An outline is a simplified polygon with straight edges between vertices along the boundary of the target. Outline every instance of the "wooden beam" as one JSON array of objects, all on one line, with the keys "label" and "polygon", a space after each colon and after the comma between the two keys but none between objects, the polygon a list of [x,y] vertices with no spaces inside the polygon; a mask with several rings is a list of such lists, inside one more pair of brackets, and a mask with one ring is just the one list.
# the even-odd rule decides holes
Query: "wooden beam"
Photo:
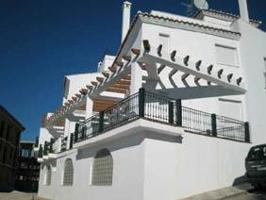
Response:
[{"label": "wooden beam", "polygon": [[120,89],[124,89],[128,90],[130,86],[129,85],[125,85],[115,84],[110,87],[112,87]]},{"label": "wooden beam", "polygon": [[86,85],[86,86],[88,90],[92,90],[93,88],[94,87],[90,85]]},{"label": "wooden beam", "polygon": [[71,104],[73,104],[73,100],[69,100],[67,101]]},{"label": "wooden beam", "polygon": [[99,84],[95,81],[91,81],[91,84],[95,86],[95,87]]},{"label": "wooden beam", "polygon": [[84,104],[80,105],[77,109],[77,110],[81,110],[85,111],[86,109],[86,104]]},{"label": "wooden beam", "polygon": [[86,95],[88,91],[87,89],[83,88],[80,90],[79,91],[82,95]]},{"label": "wooden beam", "polygon": [[129,55],[123,55],[122,58],[128,62],[131,60],[131,56]]},{"label": "wooden beam", "polygon": [[94,99],[93,102],[93,111],[95,111],[99,112],[115,105],[118,102],[114,101],[108,100]]},{"label": "wooden beam", "polygon": [[121,61],[116,61],[115,64],[120,67],[121,67],[125,64]]},{"label": "wooden beam", "polygon": [[108,78],[110,74],[107,72],[102,72],[103,75],[107,78]]},{"label": "wooden beam", "polygon": [[128,76],[125,76],[121,79],[127,80],[131,80],[131,75],[126,75]]},{"label": "wooden beam", "polygon": [[77,99],[77,97],[73,96],[72,99],[74,101],[78,100]]},{"label": "wooden beam", "polygon": [[99,101],[112,102],[118,102],[115,100],[108,100],[99,98],[95,98],[91,100],[95,101]]},{"label": "wooden beam", "polygon": [[129,87],[130,86],[130,82],[125,84],[124,82],[124,84],[119,82],[117,82],[112,85],[116,85],[125,87]]},{"label": "wooden beam", "polygon": [[114,103],[108,103],[110,104],[104,103],[95,103],[94,106],[97,107],[110,107],[114,105],[116,104]]},{"label": "wooden beam", "polygon": [[101,83],[103,82],[104,78],[102,77],[96,77],[96,80]]},{"label": "wooden beam", "polygon": [[110,66],[112,67],[108,67],[109,70],[114,73],[116,72],[116,67],[114,66]]},{"label": "wooden beam", "polygon": [[137,57],[140,53],[140,49],[132,48],[131,50],[133,54],[137,55]]},{"label": "wooden beam", "polygon": [[114,102],[102,101],[95,101],[92,103],[96,104],[100,105],[98,104],[108,105],[112,105],[117,103],[118,102]]},{"label": "wooden beam", "polygon": [[81,96],[81,95],[77,93],[74,95],[78,98],[82,97]]},{"label": "wooden beam", "polygon": [[113,92],[121,93],[126,94],[127,92],[127,90],[123,89],[116,88],[112,87],[110,87],[106,89],[106,91]]},{"label": "wooden beam", "polygon": [[61,126],[61,127],[65,125],[65,121],[63,120],[59,120],[54,124],[57,126]]},{"label": "wooden beam", "polygon": [[120,80],[116,82],[117,84],[126,85],[130,85],[130,80]]}]

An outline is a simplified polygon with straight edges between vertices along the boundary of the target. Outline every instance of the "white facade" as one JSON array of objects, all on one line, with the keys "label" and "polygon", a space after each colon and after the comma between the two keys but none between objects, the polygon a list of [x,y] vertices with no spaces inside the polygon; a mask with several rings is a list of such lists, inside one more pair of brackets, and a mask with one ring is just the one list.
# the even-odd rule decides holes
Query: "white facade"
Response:
[{"label": "white facade", "polygon": [[[266,93],[265,89],[266,55],[265,51],[266,41],[266,34],[258,28],[259,22],[253,21],[248,23],[246,17],[242,18],[212,10],[203,11],[193,18],[189,18],[159,11],[151,11],[151,13],[139,13],[128,28],[128,19],[130,12],[130,3],[126,2],[124,6],[122,44],[116,57],[106,55],[98,67],[98,73],[65,76],[65,92],[62,109],[52,115],[40,130],[40,145],[44,146],[44,142],[54,138],[53,150],[38,160],[42,163],[38,196],[56,200],[90,199],[131,200],[176,200],[196,194],[229,186],[238,178],[245,174],[244,160],[249,148],[253,145],[266,142],[264,117],[266,113]],[[208,116],[206,122],[190,121],[183,116],[184,120],[181,127],[171,122],[170,104],[150,100],[144,104],[144,117],[141,117],[141,109],[134,107],[134,95],[141,88],[175,100],[182,99],[182,106],[193,108],[194,115]],[[100,186],[93,184],[93,179],[98,176],[95,172],[96,155],[103,149],[108,149],[112,162],[103,166],[102,170],[112,169],[112,174],[104,178],[112,181],[110,185],[103,179]],[[103,109],[125,99],[116,110],[123,109],[123,102],[129,102],[126,108],[132,110],[120,118],[127,119],[112,128],[100,129],[113,121],[107,117],[111,109]],[[69,158],[73,164],[73,185],[63,185],[65,162]],[[211,126],[211,130],[204,129],[204,135],[200,130],[194,132],[186,126]],[[84,139],[73,142],[74,132],[85,132]],[[216,127],[210,117],[207,113],[217,113]],[[47,184],[47,167],[51,167],[51,183]],[[243,122],[249,122],[250,142],[248,141],[246,128]],[[241,124],[240,130],[232,131],[234,124]],[[100,120],[96,127],[100,134],[96,136],[94,130],[95,122]],[[140,108],[141,102],[139,93],[137,104]],[[78,129],[76,124],[85,123]],[[147,40],[150,50],[144,45]],[[131,118],[132,113],[140,118]],[[239,136],[237,131],[246,134]],[[178,115],[173,118],[177,123]],[[100,159],[106,159],[104,154]],[[217,136],[213,131],[214,126]]]}]

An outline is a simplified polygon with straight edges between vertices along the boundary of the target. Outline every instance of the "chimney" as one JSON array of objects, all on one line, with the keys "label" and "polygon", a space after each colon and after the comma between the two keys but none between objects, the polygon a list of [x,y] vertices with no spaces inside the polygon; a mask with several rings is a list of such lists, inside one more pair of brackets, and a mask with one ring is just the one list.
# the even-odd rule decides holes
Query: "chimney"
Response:
[{"label": "chimney", "polygon": [[248,11],[247,0],[238,0],[239,7],[240,13],[240,18],[247,22],[249,22],[249,15]]},{"label": "chimney", "polygon": [[122,24],[122,32],[121,43],[122,43],[128,31],[130,24],[130,17],[131,3],[127,1],[126,0],[123,4],[123,8],[121,9],[123,9]]}]

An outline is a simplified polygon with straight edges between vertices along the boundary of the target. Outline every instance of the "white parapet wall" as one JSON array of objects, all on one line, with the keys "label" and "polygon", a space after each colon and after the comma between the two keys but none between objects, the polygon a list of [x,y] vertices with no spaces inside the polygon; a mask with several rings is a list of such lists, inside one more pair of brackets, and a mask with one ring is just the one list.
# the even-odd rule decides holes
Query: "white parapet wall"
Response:
[{"label": "white parapet wall", "polygon": [[[244,175],[244,159],[251,144],[238,142],[206,136],[183,132],[183,129],[171,126],[145,120],[137,120],[121,127],[114,129],[92,139],[83,142],[82,146],[77,144],[74,149],[58,154],[56,160],[42,164],[38,196],[58,200],[77,200],[87,198],[95,200],[107,199],[114,200],[159,200],[164,199],[171,200],[175,200],[195,194],[232,185],[235,179]],[[97,152],[104,148],[108,149],[111,153],[113,160],[113,181],[111,186],[100,186],[92,185],[92,174],[94,158]],[[74,167],[74,181],[72,186],[66,186],[62,185],[65,160],[69,158],[72,159]],[[45,170],[48,164],[53,167],[52,180],[50,185],[45,185]]]},{"label": "white parapet wall", "polygon": [[181,143],[171,143],[160,140],[150,139],[145,139],[145,169],[144,200],[159,200],[163,199],[172,200],[176,200],[196,194],[229,186],[232,186],[235,180],[245,174],[244,161],[251,144],[236,142],[228,140],[205,136],[188,133],[185,133]]}]

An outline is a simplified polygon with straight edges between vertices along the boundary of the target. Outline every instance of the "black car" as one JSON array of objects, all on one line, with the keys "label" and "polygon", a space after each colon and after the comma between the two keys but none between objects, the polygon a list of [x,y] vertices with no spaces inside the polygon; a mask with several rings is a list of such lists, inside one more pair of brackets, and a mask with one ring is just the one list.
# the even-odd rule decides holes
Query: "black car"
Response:
[{"label": "black car", "polygon": [[261,145],[253,146],[250,150],[248,154],[245,162],[246,170],[246,175],[248,179],[248,183],[249,182],[257,188],[261,189],[261,188],[266,186],[266,144]]}]

